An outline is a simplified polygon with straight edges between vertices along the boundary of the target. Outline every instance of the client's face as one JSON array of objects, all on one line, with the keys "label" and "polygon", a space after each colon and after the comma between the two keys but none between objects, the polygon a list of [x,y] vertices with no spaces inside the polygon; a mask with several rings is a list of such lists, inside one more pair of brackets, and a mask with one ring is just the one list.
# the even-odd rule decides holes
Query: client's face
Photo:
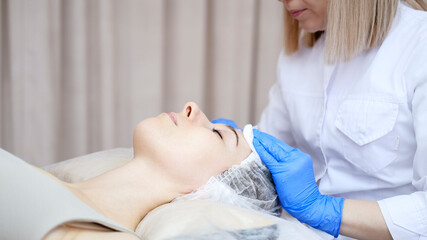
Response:
[{"label": "client's face", "polygon": [[135,129],[134,134],[134,151],[135,157],[141,157],[153,160],[155,167],[159,167],[167,176],[183,183],[188,186],[188,191],[191,191],[204,184],[211,176],[215,176],[223,172],[228,169],[233,165],[238,164],[250,154],[251,150],[244,137],[242,132],[222,124],[212,124],[195,103],[187,103],[181,112],[177,113],[161,114],[154,118],[147,119],[139,123]]}]

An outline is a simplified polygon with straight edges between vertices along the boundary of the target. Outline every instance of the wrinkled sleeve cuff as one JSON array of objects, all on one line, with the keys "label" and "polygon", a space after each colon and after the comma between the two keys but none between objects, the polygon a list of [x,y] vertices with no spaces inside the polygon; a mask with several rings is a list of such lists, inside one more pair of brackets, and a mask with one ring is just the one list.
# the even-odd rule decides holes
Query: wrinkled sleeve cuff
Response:
[{"label": "wrinkled sleeve cuff", "polygon": [[427,239],[427,208],[426,204],[427,194],[426,192],[417,192],[410,195],[402,195],[378,201],[379,205],[388,228],[393,238],[397,240],[403,239],[406,240],[412,240]]}]

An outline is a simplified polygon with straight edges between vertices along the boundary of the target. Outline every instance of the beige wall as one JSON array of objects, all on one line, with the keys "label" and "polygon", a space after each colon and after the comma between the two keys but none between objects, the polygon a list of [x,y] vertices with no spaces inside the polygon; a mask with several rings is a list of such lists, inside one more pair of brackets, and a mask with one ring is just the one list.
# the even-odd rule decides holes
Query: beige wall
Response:
[{"label": "beige wall", "polygon": [[39,166],[100,150],[116,147],[131,147],[133,127],[141,120],[166,111],[180,111],[186,101],[196,101],[210,118],[224,117],[234,119],[239,124],[251,123],[256,124],[262,110],[267,104],[268,90],[275,80],[275,68],[282,41],[281,4],[275,0],[1,0],[0,5],[1,49],[0,80],[0,146],[29,162]]}]

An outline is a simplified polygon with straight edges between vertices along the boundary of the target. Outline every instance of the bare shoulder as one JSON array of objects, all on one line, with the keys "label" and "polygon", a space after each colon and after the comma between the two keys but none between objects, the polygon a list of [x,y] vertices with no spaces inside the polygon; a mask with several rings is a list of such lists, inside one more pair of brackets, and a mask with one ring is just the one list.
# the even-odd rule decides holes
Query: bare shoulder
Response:
[{"label": "bare shoulder", "polygon": [[106,231],[96,230],[90,230],[68,226],[61,226],[54,229],[45,236],[44,240],[95,240],[99,239],[106,240],[114,240],[118,239],[125,240],[140,240],[139,238],[133,235],[128,233],[110,231],[104,230]]}]

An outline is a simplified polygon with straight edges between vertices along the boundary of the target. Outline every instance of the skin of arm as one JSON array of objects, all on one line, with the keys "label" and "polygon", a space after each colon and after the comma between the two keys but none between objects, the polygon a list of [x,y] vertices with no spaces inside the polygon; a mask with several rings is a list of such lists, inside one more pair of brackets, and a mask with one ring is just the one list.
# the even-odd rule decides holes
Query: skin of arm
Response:
[{"label": "skin of arm", "polygon": [[358,200],[346,199],[344,202],[342,218],[341,223],[340,234],[350,237],[363,240],[364,239],[393,239],[388,229],[379,206],[377,202],[375,201]]}]

